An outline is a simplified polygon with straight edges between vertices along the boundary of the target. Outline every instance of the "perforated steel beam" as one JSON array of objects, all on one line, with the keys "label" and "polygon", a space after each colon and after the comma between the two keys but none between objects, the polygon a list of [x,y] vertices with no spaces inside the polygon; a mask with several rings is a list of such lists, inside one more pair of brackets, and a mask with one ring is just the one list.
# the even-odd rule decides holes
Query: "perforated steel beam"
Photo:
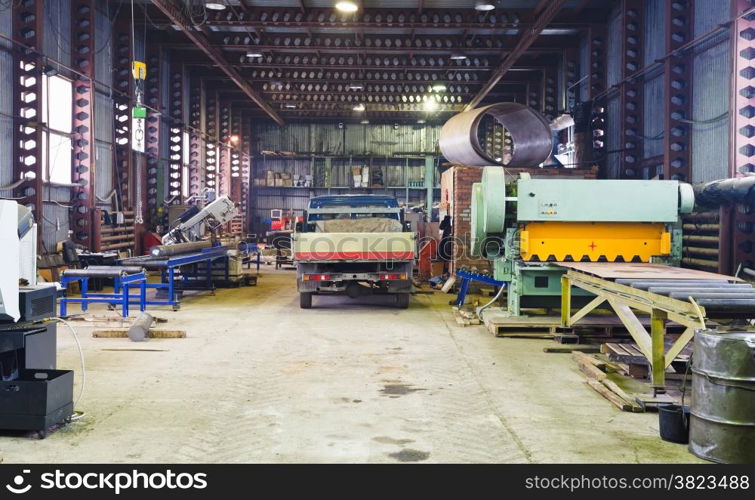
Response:
[{"label": "perforated steel beam", "polygon": [[623,24],[622,29],[622,78],[624,82],[620,88],[620,108],[621,112],[620,123],[620,135],[623,152],[619,156],[620,178],[637,178],[641,176],[639,165],[640,160],[644,157],[643,142],[644,105],[643,100],[644,78],[628,78],[644,66],[643,53],[644,40],[645,0],[622,0],[621,7]]},{"label": "perforated steel beam", "polygon": [[664,126],[664,178],[690,182],[696,180],[691,178],[690,161],[691,139],[690,126],[688,122],[692,117],[692,65],[688,53],[672,53],[677,49],[688,43],[694,37],[694,0],[676,0],[666,2],[666,18],[669,25],[666,31],[666,51],[672,55],[664,60],[665,121]]},{"label": "perforated steel beam", "polygon": [[43,59],[36,54],[43,50],[44,0],[29,0],[24,2],[14,2],[11,10],[12,20],[13,38],[36,51],[17,48],[15,52],[13,88],[13,114],[19,118],[14,123],[13,152],[13,181],[22,181],[20,185],[13,190],[13,196],[19,203],[31,209],[38,225],[38,247],[42,248],[41,230],[43,222],[43,188],[44,166],[42,162],[42,75]]},{"label": "perforated steel beam", "polygon": [[263,98],[256,93],[245,79],[227,61],[220,50],[210,44],[205,33],[205,27],[199,28],[195,27],[182,8],[172,0],[152,0],[152,3],[177,25],[192,42],[203,52],[254,102],[262,109],[277,123],[282,126],[285,122],[281,116],[265,102]]},{"label": "perforated steel beam", "polygon": [[94,210],[96,206],[93,121],[95,91],[93,83],[94,75],[94,20],[95,4],[94,0],[75,0],[71,3],[72,57],[72,66],[79,72],[72,83],[73,91],[72,130],[76,135],[72,143],[72,181],[76,186],[72,191],[73,204],[70,218],[73,241],[91,250],[99,248],[100,241],[96,241],[93,226],[100,221],[93,221]]},{"label": "perforated steel beam", "polygon": [[[148,110],[146,129],[146,202],[145,218],[149,226],[154,227],[162,222],[158,214],[159,202],[158,198],[162,198],[159,188],[159,166],[161,143],[161,126],[163,106],[160,93],[162,72],[161,67],[161,62],[164,56],[163,51],[155,44],[147,44],[147,77],[145,87],[145,94],[146,104],[153,109]],[[151,110],[160,110],[160,114]]]},{"label": "perforated steel beam", "polygon": [[[738,18],[732,27],[732,44],[734,63],[732,79],[731,109],[731,142],[730,155],[731,163],[730,176],[737,177],[755,173],[755,10],[755,2],[746,0],[732,0],[732,17]],[[741,264],[755,270],[755,208],[751,205],[736,205],[729,213],[733,212],[733,224],[722,224],[720,237],[721,241],[732,241],[730,272]]]}]

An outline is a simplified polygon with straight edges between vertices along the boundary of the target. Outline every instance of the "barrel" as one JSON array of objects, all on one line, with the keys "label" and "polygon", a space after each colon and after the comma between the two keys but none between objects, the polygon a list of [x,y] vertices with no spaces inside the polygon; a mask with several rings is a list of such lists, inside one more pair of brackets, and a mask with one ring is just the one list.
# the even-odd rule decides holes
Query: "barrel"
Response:
[{"label": "barrel", "polygon": [[690,427],[689,450],[698,457],[720,463],[755,463],[755,332],[700,330],[695,333],[692,373],[692,399],[690,407]]}]

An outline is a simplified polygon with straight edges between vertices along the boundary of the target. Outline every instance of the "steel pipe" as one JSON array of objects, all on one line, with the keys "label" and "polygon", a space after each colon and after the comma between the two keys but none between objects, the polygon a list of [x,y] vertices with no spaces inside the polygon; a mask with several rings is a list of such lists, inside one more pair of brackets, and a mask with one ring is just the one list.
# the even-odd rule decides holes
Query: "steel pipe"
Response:
[{"label": "steel pipe", "polygon": [[[88,268],[84,269],[69,269],[64,271],[62,275],[69,277],[94,278],[114,278],[136,273],[132,272],[128,272],[124,269],[135,269],[133,268],[127,268],[115,266],[98,269],[92,269]],[[145,272],[143,268],[135,268],[140,272]]]},{"label": "steel pipe", "polygon": [[145,312],[141,312],[136,318],[128,330],[128,336],[130,340],[137,342],[146,340],[150,329],[155,319],[149,314]]},{"label": "steel pipe", "polygon": [[689,295],[696,293],[704,293],[714,291],[727,291],[734,292],[742,289],[751,290],[750,285],[741,285],[737,284],[732,286],[715,288],[713,287],[708,288],[692,287],[687,288],[683,287],[652,287],[647,290],[651,293],[655,293],[661,295],[667,295],[671,293],[684,293]]},{"label": "steel pipe", "polygon": [[616,283],[630,286],[635,288],[646,289],[652,286],[705,286],[709,285],[714,286],[720,286],[730,283],[725,280],[662,280],[643,280],[633,279],[619,279],[615,280]]},{"label": "steel pipe", "polygon": [[714,292],[708,293],[686,293],[674,292],[668,295],[671,298],[676,299],[687,300],[687,298],[691,296],[694,300],[703,299],[755,299],[755,290],[751,291],[734,292],[718,293]]},{"label": "steel pipe", "polygon": [[161,245],[153,247],[150,251],[150,254],[155,257],[163,257],[192,252],[211,247],[212,243],[208,240],[183,243],[178,243],[170,245]]},{"label": "steel pipe", "polygon": [[[533,109],[517,103],[505,102],[482,107],[457,114],[448,120],[441,129],[439,143],[442,153],[450,162],[467,166],[481,166],[502,165],[512,167],[533,167],[547,160],[551,153],[553,145],[552,132],[546,119]],[[478,131],[484,116],[491,116],[496,120],[511,134],[513,150],[510,159],[495,158],[480,145]]]}]

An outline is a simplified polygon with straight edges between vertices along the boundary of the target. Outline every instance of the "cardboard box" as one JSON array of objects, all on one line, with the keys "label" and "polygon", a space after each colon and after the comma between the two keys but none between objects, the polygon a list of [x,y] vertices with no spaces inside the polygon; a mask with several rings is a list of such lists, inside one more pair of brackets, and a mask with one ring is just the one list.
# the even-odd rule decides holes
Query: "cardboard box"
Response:
[{"label": "cardboard box", "polygon": [[282,183],[284,182],[283,179],[277,178],[276,178],[274,182],[276,182],[273,184],[277,187],[283,187],[284,184]]},{"label": "cardboard box", "polygon": [[431,263],[431,277],[439,276],[443,274],[445,262],[441,261],[434,261],[432,262]]},{"label": "cardboard box", "polygon": [[292,187],[293,185],[293,181],[290,179],[284,179],[282,181],[283,183],[283,187]]}]

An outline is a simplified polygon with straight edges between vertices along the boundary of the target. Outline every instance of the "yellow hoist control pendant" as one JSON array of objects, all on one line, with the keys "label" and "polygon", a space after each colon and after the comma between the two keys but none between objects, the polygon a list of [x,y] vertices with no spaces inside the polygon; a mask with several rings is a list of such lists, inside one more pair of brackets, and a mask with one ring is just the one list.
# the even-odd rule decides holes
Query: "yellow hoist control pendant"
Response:
[{"label": "yellow hoist control pendant", "polygon": [[135,80],[145,80],[146,78],[147,67],[145,63],[140,61],[132,61],[132,74]]}]

